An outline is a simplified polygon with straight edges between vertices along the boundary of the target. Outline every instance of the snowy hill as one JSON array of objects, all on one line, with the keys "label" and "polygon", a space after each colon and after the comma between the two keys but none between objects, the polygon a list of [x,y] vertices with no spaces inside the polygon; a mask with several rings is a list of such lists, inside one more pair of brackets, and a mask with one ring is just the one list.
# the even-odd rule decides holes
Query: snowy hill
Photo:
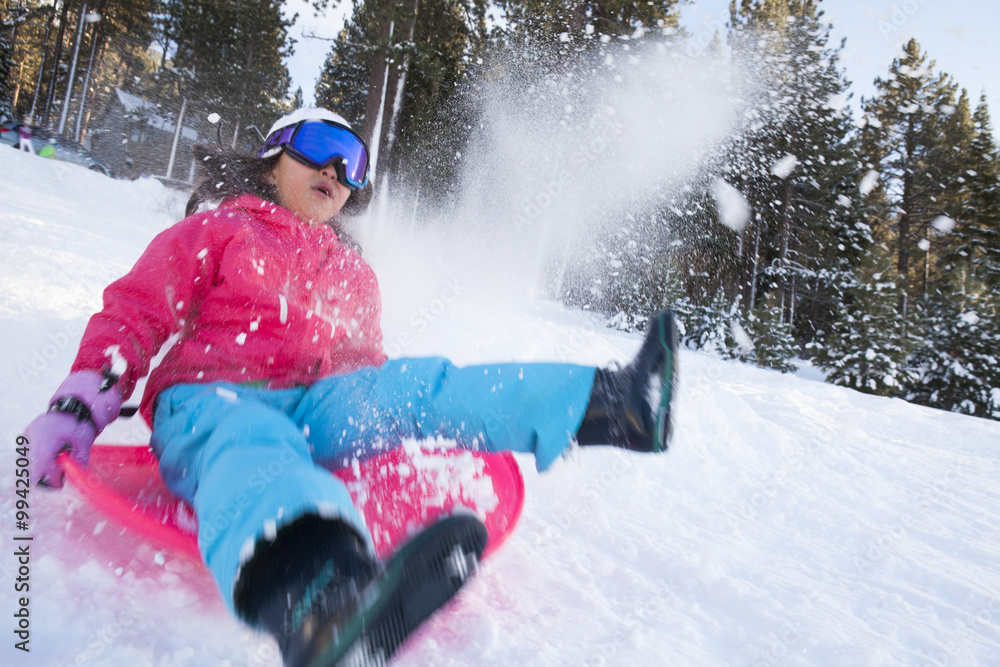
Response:
[{"label": "snowy hill", "polygon": [[[430,622],[399,655],[398,665],[872,665],[998,665],[1000,656],[1000,424],[937,411],[684,351],[674,447],[666,456],[639,456],[611,450],[578,451],[543,476],[521,457],[528,495],[521,525],[453,605]],[[4,342],[0,411],[5,446],[0,451],[4,545],[0,563],[5,641],[0,660],[5,665],[260,666],[280,664],[274,644],[230,619],[203,570],[133,540],[85,506],[74,492],[31,492],[30,655],[13,649],[18,563],[13,554],[15,437],[39,411],[68,370],[87,317],[99,305],[102,286],[125,272],[154,234],[180,217],[184,201],[154,181],[125,182],[0,148],[0,179],[5,189],[0,218],[0,335]],[[416,254],[414,248],[435,248],[434,236],[368,234],[367,250],[385,291],[385,344],[392,355],[446,354],[459,363],[499,360],[561,360],[597,364],[630,358],[640,339],[606,329],[599,317],[524,297],[473,269]],[[115,424],[101,440],[141,442],[149,433],[135,420]]]}]

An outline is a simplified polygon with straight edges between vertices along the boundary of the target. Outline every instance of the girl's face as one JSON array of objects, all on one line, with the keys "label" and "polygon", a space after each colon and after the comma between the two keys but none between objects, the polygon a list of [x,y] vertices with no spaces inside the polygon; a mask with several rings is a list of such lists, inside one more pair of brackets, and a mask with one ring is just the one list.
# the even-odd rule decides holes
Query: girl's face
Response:
[{"label": "girl's face", "polygon": [[278,203],[289,210],[302,220],[309,223],[322,224],[327,222],[340,212],[351,193],[349,188],[338,182],[336,172],[332,166],[318,170],[299,162],[283,151],[272,172],[272,178],[277,190]]}]

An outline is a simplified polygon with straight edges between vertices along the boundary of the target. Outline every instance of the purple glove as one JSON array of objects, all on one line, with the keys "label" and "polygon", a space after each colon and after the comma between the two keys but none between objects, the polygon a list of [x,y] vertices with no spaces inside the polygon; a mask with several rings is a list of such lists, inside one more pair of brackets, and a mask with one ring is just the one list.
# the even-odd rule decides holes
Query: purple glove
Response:
[{"label": "purple glove", "polygon": [[29,442],[31,478],[39,485],[61,488],[63,484],[63,475],[56,460],[61,451],[69,451],[74,458],[84,466],[87,462],[91,447],[98,434],[119,415],[122,401],[114,375],[88,370],[71,373],[54,394],[48,412],[36,418],[24,431]]}]

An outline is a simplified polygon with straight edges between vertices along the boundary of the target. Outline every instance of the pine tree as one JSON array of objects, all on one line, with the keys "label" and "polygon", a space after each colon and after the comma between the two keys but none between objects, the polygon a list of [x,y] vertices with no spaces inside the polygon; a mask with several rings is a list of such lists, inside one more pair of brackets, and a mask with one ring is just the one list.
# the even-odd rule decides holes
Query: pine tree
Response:
[{"label": "pine tree", "polygon": [[267,127],[274,118],[289,109],[288,93],[290,78],[283,60],[293,49],[286,33],[292,22],[281,15],[282,0],[197,0],[170,3],[171,14],[164,23],[164,31],[176,46],[171,84],[167,94],[179,109],[181,97],[194,99],[203,108],[218,112],[227,124],[226,140],[236,146],[248,149],[259,144],[256,134],[243,132],[248,126]]},{"label": "pine tree", "polygon": [[444,147],[461,143],[464,126],[445,116],[453,112],[452,101],[469,71],[470,54],[485,30],[485,4],[477,0],[427,0],[416,4],[408,1],[372,0],[356,3],[352,14],[327,57],[316,90],[317,103],[334,108],[361,127],[377,162],[377,176],[388,173],[407,174],[414,187],[429,186],[433,190],[447,189],[455,151],[451,150],[447,161],[441,156],[450,152]]},{"label": "pine tree", "polygon": [[793,323],[798,340],[806,344],[828,325],[843,295],[839,289],[870,241],[867,227],[860,223],[859,208],[854,189],[860,177],[848,100],[848,84],[839,65],[840,48],[829,45],[830,27],[813,1],[743,1],[738,10],[732,3],[734,51],[744,60],[753,62],[767,91],[757,108],[761,119],[738,143],[729,159],[739,187],[755,212],[741,244],[744,278],[741,285],[745,307],[750,308],[767,292],[774,290],[781,314],[779,321]]},{"label": "pine tree", "polygon": [[954,412],[1000,420],[1000,312],[997,299],[988,294],[980,294],[961,299],[938,298],[928,301],[922,319],[925,332],[920,345],[915,349],[909,363],[915,375],[906,398],[913,402]]},{"label": "pine tree", "polygon": [[746,315],[746,324],[744,329],[752,344],[752,354],[747,354],[743,357],[763,368],[769,368],[783,372],[791,372],[795,367],[789,362],[799,354],[799,346],[793,334],[792,325],[784,315],[781,302],[776,292],[771,292],[766,295],[760,304]]},{"label": "pine tree", "polygon": [[[908,303],[931,287],[928,276],[934,262],[927,247],[932,241],[935,221],[949,215],[949,208],[955,205],[956,196],[948,196],[960,189],[961,170],[956,163],[964,155],[961,146],[951,146],[950,141],[964,142],[965,124],[962,120],[956,86],[950,76],[932,71],[935,65],[912,38],[906,45],[901,56],[894,60],[887,77],[875,79],[877,93],[873,99],[862,101],[866,114],[862,140],[865,157],[878,174],[879,184],[871,196],[882,201],[879,209],[884,217],[873,221],[878,238],[891,243],[896,256],[897,271],[903,283],[904,295],[899,304],[900,312],[906,315]],[[925,264],[919,263],[922,252]]]},{"label": "pine tree", "polygon": [[556,38],[568,41],[581,39],[590,36],[626,37],[641,36],[644,31],[678,26],[680,0],[638,0],[611,2],[604,0],[582,0],[570,3],[558,0],[501,0],[497,3],[505,12],[509,32],[514,35],[546,41]]},{"label": "pine tree", "polygon": [[315,95],[318,105],[332,109],[354,123],[364,122],[365,107],[368,95],[367,84],[369,78],[371,49],[366,43],[368,38],[359,22],[359,9],[355,8],[355,14],[348,18],[327,56],[315,89]]},{"label": "pine tree", "polygon": [[24,25],[32,8],[21,2],[16,3],[6,2],[0,9],[0,118],[6,119],[12,117],[15,112],[14,106],[15,86],[11,80],[15,67],[15,37],[20,27]]},{"label": "pine tree", "polygon": [[986,100],[983,94],[972,118],[974,135],[969,146],[969,169],[965,174],[970,192],[965,209],[959,213],[963,231],[967,237],[962,248],[966,255],[969,277],[995,291],[1000,287],[1000,156],[992,132],[992,126]]},{"label": "pine tree", "polygon": [[914,377],[905,362],[912,345],[897,307],[902,291],[901,281],[892,267],[892,252],[885,244],[873,244],[867,249],[853,279],[843,285],[844,299],[831,326],[817,342],[810,346],[816,351],[815,363],[828,372],[827,381],[837,385],[850,387],[866,393],[882,395],[901,395]]},{"label": "pine tree", "polygon": [[988,112],[983,102],[972,114],[964,90],[947,126],[946,142],[952,147],[948,169],[954,186],[940,198],[949,216],[932,236],[937,252],[932,256],[930,238],[925,239],[925,280],[928,286],[918,304],[917,313],[924,336],[908,361],[916,377],[909,389],[908,399],[925,405],[976,416],[1000,418],[1000,355],[997,351],[1000,343],[1000,302],[995,289],[997,282],[993,251],[999,221],[996,208],[997,176],[995,164],[996,149],[991,134]]},{"label": "pine tree", "polygon": [[11,14],[9,6],[5,5],[0,11],[0,118],[5,119],[10,118],[14,113],[12,100],[13,96],[10,84],[10,77],[12,69],[14,44],[11,36],[15,18]]},{"label": "pine tree", "polygon": [[681,307],[676,310],[682,328],[684,332],[683,341],[687,347],[713,353],[724,358],[733,358],[733,350],[739,347],[733,335],[732,320],[739,312],[739,304],[727,298],[723,291],[719,290],[709,300],[699,303],[683,302]]}]

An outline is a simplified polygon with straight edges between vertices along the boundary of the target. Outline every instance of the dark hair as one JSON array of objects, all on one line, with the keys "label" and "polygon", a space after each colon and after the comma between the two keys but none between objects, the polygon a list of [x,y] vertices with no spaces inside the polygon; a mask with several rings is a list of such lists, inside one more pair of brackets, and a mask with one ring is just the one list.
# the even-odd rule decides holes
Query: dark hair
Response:
[{"label": "dark hair", "polygon": [[192,150],[198,166],[198,175],[195,187],[187,203],[186,215],[192,215],[201,204],[219,201],[244,194],[253,194],[265,200],[277,202],[277,194],[276,187],[267,177],[274,169],[280,155],[264,158],[245,154],[226,147],[201,144],[196,144]]},{"label": "dark hair", "polygon": [[[195,187],[187,203],[185,215],[189,216],[195,213],[200,205],[246,194],[253,194],[265,200],[278,203],[276,186],[267,176],[273,171],[282,153],[265,158],[245,154],[226,147],[201,144],[195,144],[192,150],[198,165],[198,175]],[[360,244],[344,229],[338,215],[328,223],[338,235],[340,242],[352,248],[360,255],[362,251]],[[367,205],[366,199],[359,207],[356,203],[353,210],[355,214],[362,212]],[[347,203],[357,199],[353,192]]]}]

